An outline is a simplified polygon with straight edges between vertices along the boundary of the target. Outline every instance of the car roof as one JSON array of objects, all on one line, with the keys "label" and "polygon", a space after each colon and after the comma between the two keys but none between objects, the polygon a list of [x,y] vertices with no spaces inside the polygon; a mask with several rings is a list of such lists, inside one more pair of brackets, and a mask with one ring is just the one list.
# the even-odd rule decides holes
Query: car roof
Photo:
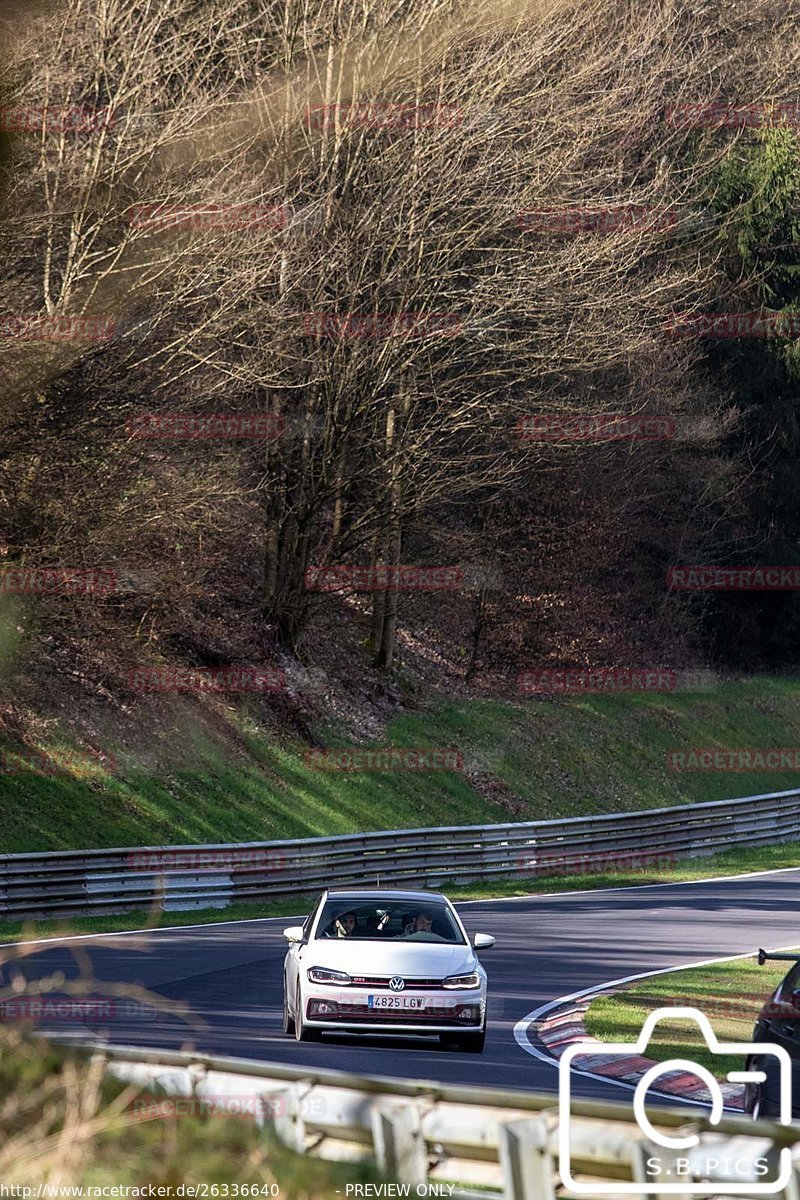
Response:
[{"label": "car roof", "polygon": [[383,899],[392,899],[408,901],[419,901],[444,900],[442,893],[429,891],[417,891],[375,888],[375,889],[334,889],[326,891],[328,898],[355,900],[360,899],[366,901],[379,897]]}]

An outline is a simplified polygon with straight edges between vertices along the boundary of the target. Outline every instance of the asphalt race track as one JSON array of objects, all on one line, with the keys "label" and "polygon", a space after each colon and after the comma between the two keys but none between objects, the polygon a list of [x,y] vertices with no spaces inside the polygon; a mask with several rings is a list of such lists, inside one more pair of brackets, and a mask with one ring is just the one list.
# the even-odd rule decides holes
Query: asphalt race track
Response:
[{"label": "asphalt race track", "polygon": [[[103,993],[102,981],[141,984],[170,1000],[187,1003],[206,1025],[194,1029],[178,1018],[148,1009],[132,1015],[118,1002],[112,1018],[103,1024],[103,1037],[121,1044],[179,1048],[191,1046],[207,1053],[227,1054],[300,1066],[309,1065],[362,1073],[556,1093],[558,1078],[555,1068],[525,1049],[513,1030],[527,1015],[564,995],[631,975],[754,950],[800,945],[798,910],[800,868],[696,883],[577,892],[470,903],[458,906],[468,932],[495,934],[498,945],[481,956],[489,975],[489,1033],[482,1057],[441,1049],[435,1039],[371,1039],[326,1035],[322,1044],[301,1044],[281,1032],[283,928],[297,922],[289,917],[155,931],[145,936],[115,935],[104,947],[97,939],[82,940],[82,953],[98,981],[91,994]],[[0,988],[8,986],[12,974],[21,973],[29,981],[60,971],[71,980],[82,970],[76,943],[51,941],[31,955],[10,946],[1,949]],[[615,1086],[583,1077],[575,1080],[575,1094],[621,1101],[623,1093]],[[59,1032],[87,1032],[73,1021],[57,1026]]]}]

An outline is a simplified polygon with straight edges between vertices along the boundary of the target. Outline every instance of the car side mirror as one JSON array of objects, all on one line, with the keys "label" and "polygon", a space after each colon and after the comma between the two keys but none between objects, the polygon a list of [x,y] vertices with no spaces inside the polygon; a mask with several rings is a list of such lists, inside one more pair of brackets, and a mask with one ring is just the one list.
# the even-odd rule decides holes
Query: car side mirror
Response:
[{"label": "car side mirror", "polygon": [[302,926],[294,926],[292,927],[288,927],[283,930],[283,935],[289,943],[299,943],[303,941],[304,934]]},{"label": "car side mirror", "polygon": [[475,933],[473,940],[473,945],[476,950],[488,949],[494,946],[496,941],[495,937],[493,936],[481,933]]}]

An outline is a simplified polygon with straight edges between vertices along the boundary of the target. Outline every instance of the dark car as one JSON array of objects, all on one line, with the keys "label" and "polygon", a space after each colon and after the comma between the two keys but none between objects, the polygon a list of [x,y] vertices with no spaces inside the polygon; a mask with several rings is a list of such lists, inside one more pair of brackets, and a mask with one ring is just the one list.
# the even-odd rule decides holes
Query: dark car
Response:
[{"label": "dark car", "polygon": [[[789,961],[792,965],[774,993],[767,999],[755,1024],[752,1040],[755,1044],[761,1042],[784,1048],[792,1061],[792,1120],[800,1120],[800,954],[768,953],[760,949],[758,953],[759,966],[766,961],[778,959]],[[745,1084],[744,1110],[752,1116],[777,1119],[780,1115],[779,1064],[774,1056],[766,1054],[763,1058],[753,1055],[747,1059],[746,1070],[760,1071],[766,1076],[762,1082]]]}]

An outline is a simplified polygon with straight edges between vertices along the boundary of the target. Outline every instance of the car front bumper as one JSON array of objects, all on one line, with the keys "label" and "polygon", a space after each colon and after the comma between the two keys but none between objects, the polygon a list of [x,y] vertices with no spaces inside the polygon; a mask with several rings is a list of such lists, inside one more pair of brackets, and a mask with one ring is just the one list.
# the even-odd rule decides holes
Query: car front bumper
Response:
[{"label": "car front bumper", "polygon": [[423,1002],[424,1008],[385,1007],[381,1002],[387,993],[358,988],[328,988],[308,982],[303,992],[304,1024],[318,1028],[381,1033],[451,1033],[459,1030],[475,1032],[483,1027],[486,1010],[486,989],[482,988],[465,990],[455,989],[407,993],[408,997]]}]

